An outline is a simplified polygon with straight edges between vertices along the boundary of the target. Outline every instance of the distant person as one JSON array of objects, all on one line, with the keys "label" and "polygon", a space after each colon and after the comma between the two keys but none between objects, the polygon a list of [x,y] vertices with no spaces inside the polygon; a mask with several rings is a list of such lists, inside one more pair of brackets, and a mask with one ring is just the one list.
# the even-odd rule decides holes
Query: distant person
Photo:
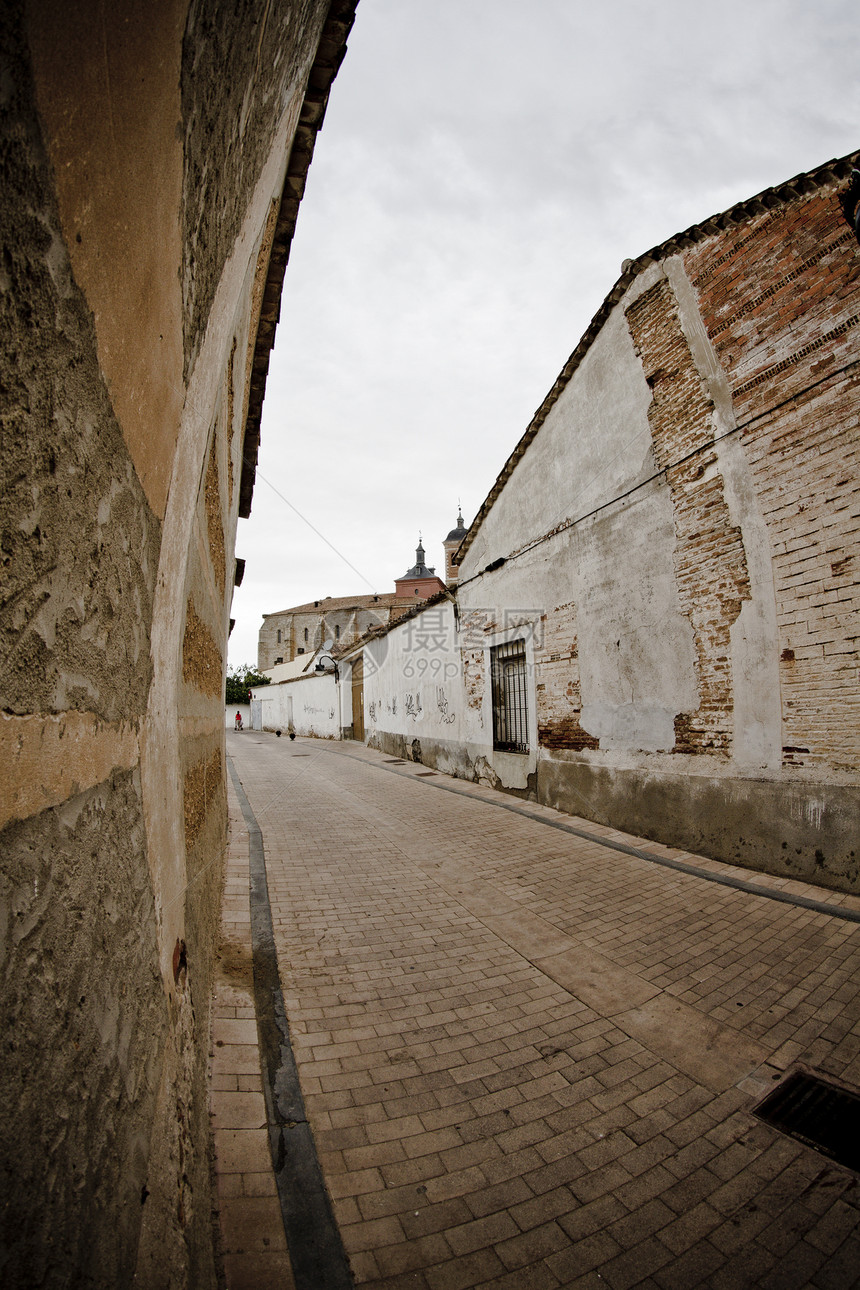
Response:
[{"label": "distant person", "polygon": [[241,731],[243,727],[242,715],[240,711],[237,711],[235,715],[235,731]]}]

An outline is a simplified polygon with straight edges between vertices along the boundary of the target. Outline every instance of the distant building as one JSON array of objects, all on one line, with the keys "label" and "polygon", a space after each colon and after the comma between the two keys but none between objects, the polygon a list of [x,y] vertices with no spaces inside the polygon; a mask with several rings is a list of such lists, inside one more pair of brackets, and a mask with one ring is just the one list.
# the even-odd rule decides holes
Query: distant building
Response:
[{"label": "distant building", "polygon": [[453,561],[459,547],[468,533],[468,529],[465,527],[461,508],[459,508],[456,527],[449,532],[443,544],[445,555],[445,581],[449,587],[455,586],[459,578],[459,568]]},{"label": "distant building", "polygon": [[[345,649],[374,627],[387,626],[405,612],[445,589],[445,583],[436,575],[435,568],[426,566],[424,549],[419,536],[415,564],[400,578],[395,580],[395,592],[323,598],[264,616],[258,639],[258,670],[266,672],[321,649],[327,641],[336,649]],[[447,569],[450,562],[449,549],[456,550],[466,533],[459,514],[458,528],[450,532],[444,543]]]},{"label": "distant building", "polygon": [[445,590],[445,583],[436,575],[434,567],[427,567],[425,561],[425,552],[419,535],[419,543],[416,549],[416,563],[395,581],[396,595],[399,600],[407,599],[415,603],[421,600],[425,600],[441,591]]},{"label": "distant building", "polygon": [[386,593],[323,598],[264,616],[258,639],[258,670],[267,671],[280,664],[285,664],[304,654],[311,654],[329,640],[336,646],[351,644],[371,628],[389,624],[392,607],[402,603],[396,593]]}]

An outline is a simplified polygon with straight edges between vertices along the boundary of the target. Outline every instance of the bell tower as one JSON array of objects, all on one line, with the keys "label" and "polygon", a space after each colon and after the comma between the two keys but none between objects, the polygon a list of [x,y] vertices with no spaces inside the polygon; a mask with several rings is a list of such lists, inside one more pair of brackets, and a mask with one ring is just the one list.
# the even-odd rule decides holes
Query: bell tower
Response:
[{"label": "bell tower", "polygon": [[459,568],[452,563],[455,554],[466,535],[468,531],[464,525],[461,506],[458,504],[457,526],[450,531],[443,543],[445,555],[445,581],[449,587],[456,586],[459,576]]}]

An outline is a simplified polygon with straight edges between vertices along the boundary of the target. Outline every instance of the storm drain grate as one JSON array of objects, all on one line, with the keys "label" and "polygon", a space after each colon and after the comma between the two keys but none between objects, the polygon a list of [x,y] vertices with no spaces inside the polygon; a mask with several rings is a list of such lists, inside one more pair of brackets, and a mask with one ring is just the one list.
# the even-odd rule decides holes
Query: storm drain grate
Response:
[{"label": "storm drain grate", "polygon": [[764,1099],[754,1110],[754,1114],[768,1124],[818,1150],[840,1164],[860,1172],[860,1096],[825,1082],[819,1078],[802,1072],[795,1072]]}]

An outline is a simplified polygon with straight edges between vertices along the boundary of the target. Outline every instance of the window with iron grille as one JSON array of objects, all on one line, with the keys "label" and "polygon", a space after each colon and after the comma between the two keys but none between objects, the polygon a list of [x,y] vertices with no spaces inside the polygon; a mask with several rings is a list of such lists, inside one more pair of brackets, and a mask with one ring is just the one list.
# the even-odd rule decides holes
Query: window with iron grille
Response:
[{"label": "window with iron grille", "polygon": [[528,721],[526,653],[524,640],[516,640],[491,648],[492,705],[493,709],[493,747],[502,751],[528,752]]}]

